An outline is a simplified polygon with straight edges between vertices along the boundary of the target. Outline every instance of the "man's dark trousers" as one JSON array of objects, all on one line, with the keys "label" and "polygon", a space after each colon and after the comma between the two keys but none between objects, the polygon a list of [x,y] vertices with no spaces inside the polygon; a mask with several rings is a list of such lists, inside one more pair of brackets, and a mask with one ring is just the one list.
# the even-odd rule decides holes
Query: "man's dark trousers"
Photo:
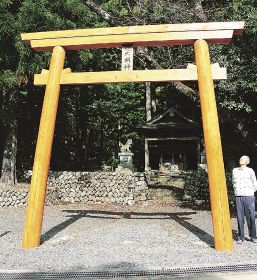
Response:
[{"label": "man's dark trousers", "polygon": [[249,236],[253,239],[256,239],[256,234],[255,213],[255,197],[253,196],[236,196],[237,215],[238,227],[238,238],[242,240],[244,240],[244,215],[246,218],[247,224],[249,232]]}]

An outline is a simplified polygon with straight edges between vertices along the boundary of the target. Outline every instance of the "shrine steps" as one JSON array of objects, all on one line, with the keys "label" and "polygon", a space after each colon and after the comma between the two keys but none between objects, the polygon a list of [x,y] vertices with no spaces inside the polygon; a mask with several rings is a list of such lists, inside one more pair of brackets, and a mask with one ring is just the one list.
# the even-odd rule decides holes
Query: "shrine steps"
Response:
[{"label": "shrine steps", "polygon": [[176,201],[174,200],[182,201],[182,198],[184,194],[185,176],[184,174],[165,173],[161,173],[156,175],[151,175],[148,181],[148,193],[147,195],[148,199],[152,200],[165,201]]}]

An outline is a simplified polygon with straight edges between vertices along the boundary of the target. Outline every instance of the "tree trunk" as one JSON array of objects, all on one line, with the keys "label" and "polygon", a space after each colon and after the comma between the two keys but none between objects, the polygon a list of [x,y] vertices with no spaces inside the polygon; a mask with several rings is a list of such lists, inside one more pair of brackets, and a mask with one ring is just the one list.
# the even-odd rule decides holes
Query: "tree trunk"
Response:
[{"label": "tree trunk", "polygon": [[87,153],[88,133],[88,126],[87,122],[88,118],[88,114],[86,108],[88,101],[88,95],[84,92],[88,92],[87,86],[84,86],[80,88],[84,91],[79,93],[77,108],[79,108],[76,110],[77,114],[77,145],[77,160],[78,160],[77,164],[78,164],[76,168],[80,170],[85,170],[85,168],[87,168],[86,164],[88,159],[86,158],[88,157]]},{"label": "tree trunk", "polygon": [[148,124],[149,120],[150,122],[152,118],[151,111],[151,86],[150,82],[146,82],[145,84],[146,92],[146,121]]},{"label": "tree trunk", "polygon": [[0,182],[2,183],[9,184],[13,185],[16,184],[16,165],[17,143],[17,120],[13,119],[9,126],[4,128],[3,139],[3,155],[2,162],[1,175]]},{"label": "tree trunk", "polygon": [[195,0],[193,1],[194,5],[194,8],[195,14],[202,22],[206,22],[207,21],[207,17],[204,11],[202,4],[202,0]]},{"label": "tree trunk", "polygon": [[107,12],[95,3],[94,2],[94,1],[89,0],[85,0],[85,4],[97,14],[102,18],[111,24],[114,25],[116,24],[115,18],[113,17]]},{"label": "tree trunk", "polygon": [[8,184],[12,185],[16,184],[16,166],[17,144],[17,119],[18,91],[14,90],[8,94],[7,98],[3,98],[3,101],[0,108],[2,115],[1,119],[2,125],[0,127],[2,136],[0,140],[2,142],[0,146],[1,146],[0,152],[2,152],[0,155],[0,183]]}]

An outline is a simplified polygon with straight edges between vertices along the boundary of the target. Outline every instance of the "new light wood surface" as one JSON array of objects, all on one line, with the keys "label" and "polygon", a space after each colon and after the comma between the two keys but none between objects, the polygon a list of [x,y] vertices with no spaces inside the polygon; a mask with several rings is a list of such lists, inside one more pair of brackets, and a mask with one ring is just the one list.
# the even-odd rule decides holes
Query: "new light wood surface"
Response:
[{"label": "new light wood surface", "polygon": [[229,208],[225,176],[223,159],[218,118],[214,88],[211,72],[210,60],[208,46],[207,42],[203,40],[199,40],[194,43],[195,52],[195,56],[198,73],[198,79],[201,109],[206,153],[207,161],[210,197],[214,235],[215,249],[222,251],[231,251],[233,247],[232,230],[231,225]]},{"label": "new light wood surface", "polygon": [[60,89],[60,78],[64,63],[65,55],[65,50],[61,47],[54,47],[50,65],[49,76],[47,83],[43,105],[38,136],[34,161],[32,179],[29,194],[24,230],[23,243],[22,245],[24,249],[33,248],[40,245],[40,240],[43,216],[47,182],[50,162],[53,138],[54,134],[56,116],[57,112]]},{"label": "new light wood surface", "polygon": [[22,40],[29,44],[31,40],[53,39],[60,38],[78,37],[97,36],[119,35],[130,34],[135,34],[156,33],[175,32],[198,31],[206,31],[229,30],[233,30],[236,35],[241,33],[241,32],[244,27],[244,21],[240,21],[238,22],[216,22],[198,23],[176,24],[147,25],[137,26],[114,27],[100,28],[91,28],[71,30],[50,31],[42,32],[25,33],[21,34]]},{"label": "new light wood surface", "polygon": [[222,30],[214,31],[197,31],[175,32],[152,33],[132,34],[111,35],[105,36],[95,36],[79,37],[59,38],[53,39],[31,40],[31,47],[38,51],[50,51],[56,46],[60,45],[66,50],[73,50],[95,48],[111,48],[122,47],[122,45],[130,44],[135,47],[140,46],[181,45],[193,44],[195,40],[200,39],[204,39],[211,43],[229,43],[233,35],[233,30]]},{"label": "new light wood surface", "polygon": [[[145,70],[123,71],[92,72],[72,73],[63,72],[60,80],[60,84],[64,85],[71,84],[92,84],[111,83],[134,82],[151,82],[180,81],[195,81],[198,79],[196,66],[191,66],[186,69],[178,69],[156,70]],[[212,68],[212,78],[215,80],[223,80],[227,78],[226,68],[221,68],[215,63]],[[46,85],[48,78],[48,74],[45,70],[42,74],[36,74],[34,77],[34,85]]]}]

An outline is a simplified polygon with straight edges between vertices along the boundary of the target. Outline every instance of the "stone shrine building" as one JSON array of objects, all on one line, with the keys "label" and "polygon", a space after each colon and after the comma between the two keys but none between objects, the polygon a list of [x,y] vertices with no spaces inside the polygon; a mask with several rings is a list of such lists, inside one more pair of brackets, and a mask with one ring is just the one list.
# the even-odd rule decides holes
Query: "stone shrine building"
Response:
[{"label": "stone shrine building", "polygon": [[187,118],[175,109],[171,107],[161,115],[157,116],[145,125],[138,127],[138,131],[145,136],[145,171],[154,170],[161,172],[182,171],[193,170],[197,169],[200,158],[200,126],[195,122]]}]

